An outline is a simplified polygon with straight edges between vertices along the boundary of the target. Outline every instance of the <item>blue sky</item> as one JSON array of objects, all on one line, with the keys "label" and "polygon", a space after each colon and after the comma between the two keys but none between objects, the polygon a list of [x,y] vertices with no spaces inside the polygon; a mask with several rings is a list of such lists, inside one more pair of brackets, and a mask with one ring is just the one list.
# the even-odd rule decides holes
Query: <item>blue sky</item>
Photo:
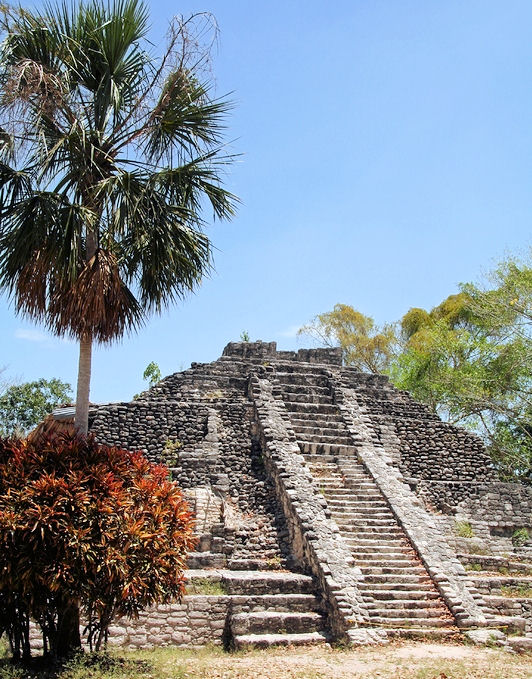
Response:
[{"label": "blue sky", "polygon": [[[244,329],[254,339],[275,340],[283,350],[303,346],[294,329],[342,301],[382,322],[398,320],[411,306],[432,307],[454,291],[460,281],[476,280],[508,253],[524,253],[532,243],[532,3],[525,1],[384,0],[251,2],[242,0],[192,1],[177,4],[150,2],[154,43],[159,45],[171,14],[211,11],[216,17],[221,33],[213,67],[218,95],[231,92],[237,107],[228,121],[227,137],[234,152],[243,154],[227,178],[227,186],[243,200],[237,219],[207,227],[216,250],[216,272],[189,298],[160,317],[155,317],[135,336],[94,352],[91,398],[94,402],[126,400],[143,388],[142,374],[149,361],[157,361],[164,375],[218,357],[227,342],[237,340]],[[0,298],[1,343],[0,365],[6,368],[2,376],[18,381],[57,377],[76,385],[77,346],[46,335],[43,330],[14,315],[5,297]]]}]

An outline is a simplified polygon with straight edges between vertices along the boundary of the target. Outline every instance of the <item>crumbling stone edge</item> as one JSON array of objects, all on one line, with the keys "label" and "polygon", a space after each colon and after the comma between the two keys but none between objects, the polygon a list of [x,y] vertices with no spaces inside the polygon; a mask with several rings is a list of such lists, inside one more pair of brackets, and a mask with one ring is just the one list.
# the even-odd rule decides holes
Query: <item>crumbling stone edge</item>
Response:
[{"label": "crumbling stone edge", "polygon": [[355,566],[350,550],[339,534],[338,526],[331,518],[325,499],[319,491],[300,451],[283,402],[274,395],[273,384],[267,379],[251,374],[249,382],[249,395],[254,404],[256,433],[260,440],[265,467],[273,482],[278,500],[282,505],[286,518],[293,552],[297,562],[314,576],[322,596],[333,638],[354,645],[384,643],[388,640],[385,630],[365,627],[369,622],[369,614],[358,585],[363,579],[360,569]]},{"label": "crumbling stone edge", "polygon": [[427,570],[430,576],[456,621],[457,626],[463,629],[472,629],[484,627],[489,624],[482,610],[483,602],[482,596],[467,579],[467,573],[449,545],[445,541],[440,530],[423,506],[421,502],[405,481],[383,446],[376,443],[372,435],[370,418],[356,398],[354,390],[345,388],[335,384],[334,397],[349,431],[358,439],[364,440],[356,448],[362,462],[375,481]]}]

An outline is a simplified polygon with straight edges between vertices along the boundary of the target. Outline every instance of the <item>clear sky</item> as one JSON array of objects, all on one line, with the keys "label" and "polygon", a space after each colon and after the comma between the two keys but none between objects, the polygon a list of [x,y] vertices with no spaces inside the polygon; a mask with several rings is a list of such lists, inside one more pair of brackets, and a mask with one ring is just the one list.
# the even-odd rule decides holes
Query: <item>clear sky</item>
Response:
[{"label": "clear sky", "polygon": [[[159,45],[171,15],[210,10],[216,17],[221,33],[213,67],[218,95],[231,92],[237,107],[228,121],[227,135],[233,151],[244,154],[227,178],[227,186],[243,200],[237,219],[208,226],[208,233],[216,249],[216,272],[190,297],[161,317],[155,317],[135,336],[94,352],[91,398],[94,402],[128,400],[145,386],[141,376],[148,362],[156,360],[165,376],[191,364],[216,360],[227,342],[236,340],[245,329],[252,339],[275,340],[282,349],[299,348],[294,329],[342,301],[382,322],[398,320],[412,305],[430,308],[455,291],[459,282],[477,279],[507,253],[524,253],[532,243],[532,3],[528,0],[351,0],[319,1],[187,0],[178,4],[151,0],[152,40]],[[4,296],[0,300],[1,339],[0,366],[6,367],[3,377],[24,381],[55,376],[76,385],[77,346],[54,338],[14,315]]]}]

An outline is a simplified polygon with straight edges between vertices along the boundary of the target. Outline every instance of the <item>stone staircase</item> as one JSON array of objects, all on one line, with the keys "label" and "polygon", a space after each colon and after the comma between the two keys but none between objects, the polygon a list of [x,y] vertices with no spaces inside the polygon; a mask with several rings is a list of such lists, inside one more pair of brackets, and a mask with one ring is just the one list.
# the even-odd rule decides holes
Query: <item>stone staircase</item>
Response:
[{"label": "stone staircase", "polygon": [[297,573],[281,571],[261,571],[217,569],[196,569],[187,571],[187,579],[193,588],[194,582],[203,584],[207,582],[217,586],[224,593],[219,596],[229,599],[225,633],[226,646],[237,649],[250,647],[263,648],[275,645],[294,646],[325,643],[328,639],[325,630],[325,620],[315,593],[315,587],[311,577]]},{"label": "stone staircase", "polygon": [[287,372],[277,371],[276,376],[278,393],[283,399],[301,450],[339,528],[342,536],[350,547],[357,566],[361,569],[364,579],[360,585],[370,616],[370,625],[385,628],[390,636],[444,638],[458,634],[453,618],[373,479],[357,458],[356,447],[357,441],[351,437],[331,396],[327,377],[319,368],[300,370],[298,366]]}]

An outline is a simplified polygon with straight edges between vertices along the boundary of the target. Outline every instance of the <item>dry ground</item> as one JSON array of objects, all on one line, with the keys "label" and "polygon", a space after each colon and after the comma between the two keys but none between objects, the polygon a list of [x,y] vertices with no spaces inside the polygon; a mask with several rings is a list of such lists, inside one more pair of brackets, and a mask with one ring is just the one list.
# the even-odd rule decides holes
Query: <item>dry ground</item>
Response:
[{"label": "dry ground", "polygon": [[532,655],[517,655],[502,650],[482,648],[453,644],[419,643],[402,642],[384,646],[345,650],[326,648],[293,648],[243,652],[228,654],[217,648],[203,648],[198,650],[169,648],[138,652],[117,652],[100,656],[86,654],[66,668],[45,670],[37,665],[30,670],[14,666],[7,658],[0,660],[0,679],[532,679]]},{"label": "dry ground", "polygon": [[[367,647],[354,650],[341,650],[325,648],[289,649],[258,651],[229,655],[220,653],[215,650],[201,650],[196,653],[158,650],[156,664],[162,676],[177,679],[372,679],[532,679],[532,656],[511,654],[505,651],[459,645],[423,643],[396,643],[383,647]],[[149,661],[150,653],[134,654]]]}]

